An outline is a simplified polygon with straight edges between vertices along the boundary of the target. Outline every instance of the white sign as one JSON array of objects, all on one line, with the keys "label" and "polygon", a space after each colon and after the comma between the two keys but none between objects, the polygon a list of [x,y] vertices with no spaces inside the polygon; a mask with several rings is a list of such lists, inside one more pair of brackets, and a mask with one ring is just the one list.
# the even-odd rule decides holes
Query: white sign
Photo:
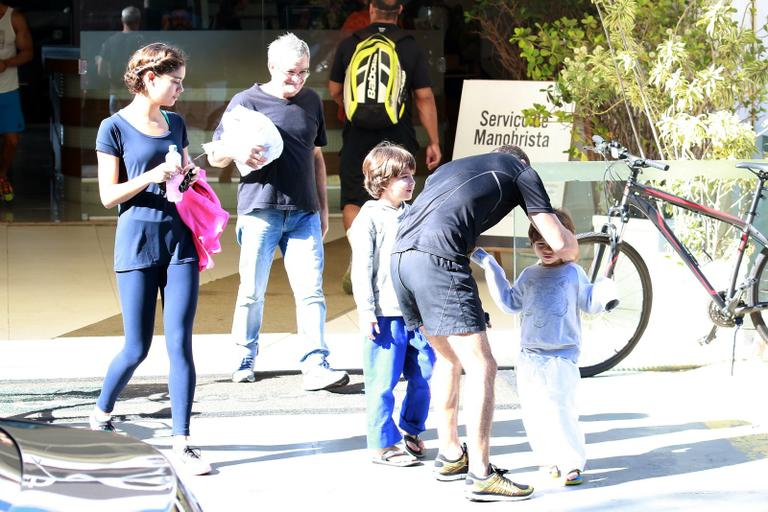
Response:
[{"label": "white sign", "polygon": [[[489,152],[502,145],[517,145],[527,153],[535,169],[537,162],[559,162],[568,161],[568,151],[571,141],[571,123],[558,123],[551,120],[526,120],[523,111],[537,104],[550,106],[545,90],[555,82],[537,81],[464,80],[453,155],[454,159]],[[556,107],[552,106],[547,110],[554,111]]]}]

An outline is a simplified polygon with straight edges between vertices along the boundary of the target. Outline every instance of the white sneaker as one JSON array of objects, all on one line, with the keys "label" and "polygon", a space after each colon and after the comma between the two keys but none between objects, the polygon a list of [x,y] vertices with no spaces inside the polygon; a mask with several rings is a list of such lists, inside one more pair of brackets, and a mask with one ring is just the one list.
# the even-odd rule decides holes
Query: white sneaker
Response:
[{"label": "white sneaker", "polygon": [[242,383],[247,382],[251,383],[256,381],[253,365],[254,367],[254,357],[249,355],[243,358],[238,369],[232,374],[232,381],[236,383]]},{"label": "white sneaker", "polygon": [[346,371],[332,369],[325,359],[319,365],[310,367],[306,370],[303,376],[303,386],[306,391],[314,391],[338,387],[346,385],[349,381],[349,376]]},{"label": "white sneaker", "polygon": [[198,448],[194,448],[186,445],[182,450],[174,450],[174,453],[178,461],[181,462],[180,469],[191,475],[204,475],[210,473],[212,469],[211,465],[204,460],[201,455],[201,450]]},{"label": "white sneaker", "polygon": [[110,432],[115,433],[116,429],[113,424],[113,421],[111,415],[107,415],[101,414],[94,410],[89,417],[89,426],[91,430],[98,431]]}]

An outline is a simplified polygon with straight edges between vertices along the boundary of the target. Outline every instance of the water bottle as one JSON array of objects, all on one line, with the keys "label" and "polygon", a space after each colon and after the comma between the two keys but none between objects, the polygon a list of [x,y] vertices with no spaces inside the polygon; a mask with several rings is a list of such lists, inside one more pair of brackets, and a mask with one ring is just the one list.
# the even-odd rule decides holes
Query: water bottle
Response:
[{"label": "water bottle", "polygon": [[[173,175],[166,183],[166,198],[173,203],[181,201],[183,195],[179,188],[180,185],[184,178],[184,173],[179,172]],[[177,145],[169,145],[169,150],[165,158],[166,164],[176,171],[177,167],[181,167],[182,161],[181,155],[177,150]]]}]

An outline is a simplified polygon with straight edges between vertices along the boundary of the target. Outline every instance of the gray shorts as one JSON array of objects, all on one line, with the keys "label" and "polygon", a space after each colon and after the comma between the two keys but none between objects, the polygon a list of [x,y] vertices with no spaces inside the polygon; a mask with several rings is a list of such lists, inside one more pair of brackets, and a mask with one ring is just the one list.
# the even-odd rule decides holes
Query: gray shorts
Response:
[{"label": "gray shorts", "polygon": [[441,336],[475,333],[485,331],[486,322],[476,282],[472,277],[469,262],[461,264],[427,253],[415,250],[411,250],[401,253],[393,253],[391,263],[391,275],[400,307],[408,329],[414,330],[423,325],[428,335]]}]

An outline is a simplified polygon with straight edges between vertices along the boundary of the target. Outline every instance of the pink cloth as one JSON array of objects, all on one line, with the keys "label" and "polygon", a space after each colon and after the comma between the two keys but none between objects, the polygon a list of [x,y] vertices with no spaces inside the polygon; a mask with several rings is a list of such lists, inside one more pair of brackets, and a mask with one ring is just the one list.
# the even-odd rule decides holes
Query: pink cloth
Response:
[{"label": "pink cloth", "polygon": [[199,258],[199,272],[214,267],[212,255],[221,252],[220,238],[229,220],[229,213],[221,207],[220,201],[213,190],[207,182],[204,169],[199,169],[199,177],[183,195],[182,199],[176,205],[179,216],[192,233],[194,242]]}]

